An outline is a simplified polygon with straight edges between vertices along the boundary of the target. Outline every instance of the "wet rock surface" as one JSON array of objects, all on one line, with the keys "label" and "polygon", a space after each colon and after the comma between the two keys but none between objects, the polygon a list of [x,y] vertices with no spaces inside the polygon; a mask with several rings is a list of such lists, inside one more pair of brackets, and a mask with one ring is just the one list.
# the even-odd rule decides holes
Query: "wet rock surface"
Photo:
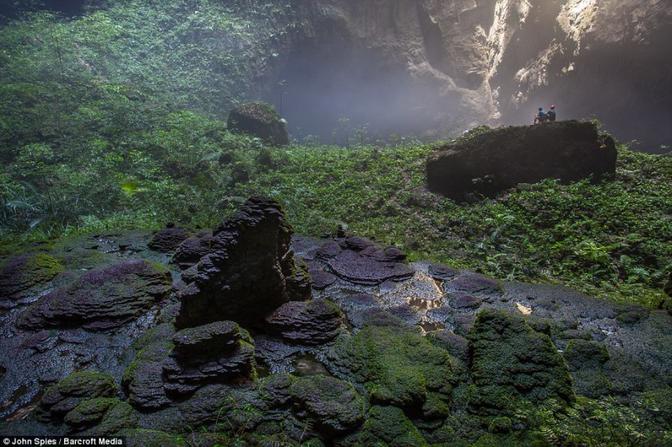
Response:
[{"label": "wet rock surface", "polygon": [[[672,383],[672,318],[666,310],[654,310],[597,300],[562,287],[498,281],[475,273],[429,263],[407,263],[399,250],[356,237],[321,240],[293,236],[278,205],[258,198],[244,206],[238,216],[214,230],[183,241],[173,256],[147,247],[156,234],[136,233],[89,236],[52,247],[47,254],[61,266],[58,274],[34,287],[22,288],[21,295],[0,319],[0,434],[118,434],[128,436],[130,445],[181,445],[183,438],[200,445],[226,444],[235,436],[253,445],[298,445],[310,441],[319,445],[424,445],[457,442],[464,432],[493,434],[518,432],[515,411],[552,405],[568,408],[615,395],[622,402],[644,402],[661,411],[648,419],[665,430],[665,391]],[[203,298],[207,314],[184,297]],[[56,291],[66,298],[52,305],[48,297]],[[196,286],[200,292],[194,295],[184,291]]]},{"label": "wet rock surface", "polygon": [[138,260],[129,260],[112,266],[87,272],[72,284],[54,291],[41,298],[27,309],[18,319],[17,327],[35,330],[54,327],[80,327],[93,330],[104,330],[117,327],[139,316],[153,305],[167,296],[171,288],[170,274],[165,268],[153,265],[146,261]]},{"label": "wet rock surface", "polygon": [[615,173],[617,156],[615,143],[612,138],[599,136],[595,124],[571,121],[524,127],[510,127],[484,131],[457,141],[443,148],[428,160],[426,167],[428,185],[431,190],[457,200],[464,200],[471,196],[491,196],[522,183],[535,183],[545,179],[557,179],[567,182],[588,178],[598,179]]}]

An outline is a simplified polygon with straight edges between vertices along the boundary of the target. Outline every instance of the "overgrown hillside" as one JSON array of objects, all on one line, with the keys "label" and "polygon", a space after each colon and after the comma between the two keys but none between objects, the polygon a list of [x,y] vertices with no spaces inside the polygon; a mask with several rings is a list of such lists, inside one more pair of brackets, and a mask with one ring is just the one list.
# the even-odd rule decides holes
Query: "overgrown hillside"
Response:
[{"label": "overgrown hillside", "polygon": [[585,182],[564,186],[551,181],[520,188],[497,199],[462,206],[424,191],[424,161],[434,147],[402,140],[389,147],[366,145],[366,134],[351,139],[349,148],[319,146],[308,143],[284,149],[267,149],[257,140],[228,133],[223,120],[232,105],[255,94],[253,86],[258,67],[273,63],[274,53],[268,51],[299,26],[289,19],[292,3],[181,1],[155,5],[129,0],[79,18],[64,20],[44,12],[0,29],[0,230],[8,252],[12,242],[56,237],[81,232],[115,231],[127,228],[157,228],[169,222],[192,227],[214,225],[251,194],[265,194],[283,202],[297,233],[318,236],[335,231],[338,223],[346,223],[352,232],[405,248],[416,258],[437,260],[486,272],[500,278],[561,282],[596,295],[655,306],[661,301],[664,276],[672,267],[672,158],[642,155],[621,148],[617,180],[596,185]]}]

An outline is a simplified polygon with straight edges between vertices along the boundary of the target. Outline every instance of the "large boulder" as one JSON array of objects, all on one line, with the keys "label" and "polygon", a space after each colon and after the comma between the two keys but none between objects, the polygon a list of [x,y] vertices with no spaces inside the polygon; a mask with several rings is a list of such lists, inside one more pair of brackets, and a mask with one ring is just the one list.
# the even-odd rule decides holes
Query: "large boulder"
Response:
[{"label": "large boulder", "polygon": [[569,403],[575,399],[572,382],[567,365],[548,335],[536,331],[527,324],[523,317],[500,311],[488,309],[479,313],[474,326],[469,334],[472,378],[477,391],[470,402],[471,410],[477,414],[494,415],[510,412],[521,400],[536,403],[540,403],[548,399],[555,399],[559,402]]},{"label": "large boulder", "polygon": [[310,288],[296,286],[297,274],[305,281],[310,280],[296,264],[290,248],[292,230],[277,202],[261,198],[250,198],[233,218],[223,223],[213,232],[209,253],[201,258],[198,263],[184,272],[182,278],[187,285],[180,293],[181,307],[175,323],[178,328],[194,327],[218,321],[233,320],[241,323],[260,322],[278,307],[292,299],[306,299],[305,293]]},{"label": "large boulder", "polygon": [[447,416],[449,403],[454,386],[462,379],[462,371],[458,361],[450,356],[448,352],[433,345],[418,332],[400,327],[366,326],[354,336],[340,336],[330,355],[333,367],[340,374],[363,386],[368,393],[369,400],[374,404],[398,406],[411,413],[420,414],[429,419],[441,418]]},{"label": "large boulder", "polygon": [[118,327],[140,316],[156,303],[167,297],[173,285],[169,271],[160,265],[141,260],[128,260],[114,265],[89,271],[72,283],[49,293],[27,309],[18,319],[17,326],[24,329],[30,329],[82,327],[91,330],[104,330]]},{"label": "large boulder", "polygon": [[248,134],[259,138],[268,144],[276,146],[284,146],[289,144],[289,137],[286,123],[272,106],[266,103],[254,102],[244,104],[236,108],[230,112],[227,125],[232,132]]},{"label": "large boulder", "polygon": [[564,182],[575,181],[591,177],[597,179],[615,173],[617,154],[614,140],[610,137],[600,135],[594,123],[567,121],[534,126],[510,127],[474,132],[442,148],[439,152],[430,157],[426,165],[427,182],[430,190],[457,200],[463,200],[472,195],[493,196],[520,183],[535,183],[545,179],[558,179]]}]

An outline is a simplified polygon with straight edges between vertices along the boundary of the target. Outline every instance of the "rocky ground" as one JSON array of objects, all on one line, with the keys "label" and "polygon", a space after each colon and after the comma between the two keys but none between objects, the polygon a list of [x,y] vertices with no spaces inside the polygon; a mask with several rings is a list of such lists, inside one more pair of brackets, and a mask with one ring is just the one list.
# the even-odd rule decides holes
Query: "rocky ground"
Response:
[{"label": "rocky ground", "polygon": [[[0,374],[0,434],[123,434],[135,445],[467,445],[485,439],[540,445],[585,445],[575,440],[557,439],[543,431],[543,423],[529,415],[548,407],[551,420],[563,420],[590,403],[614,396],[623,407],[642,412],[641,445],[670,445],[670,400],[672,377],[672,316],[666,311],[618,305],[556,286],[501,282],[475,273],[427,263],[407,263],[403,252],[346,233],[328,241],[295,236],[276,202],[251,198],[235,217],[211,231],[194,232],[173,227],[154,233],[103,234],[28,247],[25,252],[3,260],[0,269]],[[613,421],[595,419],[591,430],[597,432]]]}]

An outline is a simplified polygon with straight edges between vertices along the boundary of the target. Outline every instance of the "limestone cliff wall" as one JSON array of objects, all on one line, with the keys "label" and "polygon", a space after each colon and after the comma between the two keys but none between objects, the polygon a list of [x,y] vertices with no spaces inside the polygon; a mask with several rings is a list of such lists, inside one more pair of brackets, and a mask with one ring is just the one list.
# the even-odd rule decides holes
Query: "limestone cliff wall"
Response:
[{"label": "limestone cliff wall", "polygon": [[[652,145],[672,141],[672,59],[672,8],[667,0],[313,0],[303,2],[307,25],[305,39],[317,47],[323,58],[342,57],[345,47],[350,52],[364,52],[366,61],[376,61],[380,73],[405,73],[409,89],[400,102],[416,108],[428,128],[466,126],[477,123],[527,122],[539,105],[558,104],[561,115],[582,118],[597,116],[623,138],[647,138]],[[356,70],[347,66],[362,60],[345,58],[329,70]],[[419,95],[415,88],[432,93]]]}]

